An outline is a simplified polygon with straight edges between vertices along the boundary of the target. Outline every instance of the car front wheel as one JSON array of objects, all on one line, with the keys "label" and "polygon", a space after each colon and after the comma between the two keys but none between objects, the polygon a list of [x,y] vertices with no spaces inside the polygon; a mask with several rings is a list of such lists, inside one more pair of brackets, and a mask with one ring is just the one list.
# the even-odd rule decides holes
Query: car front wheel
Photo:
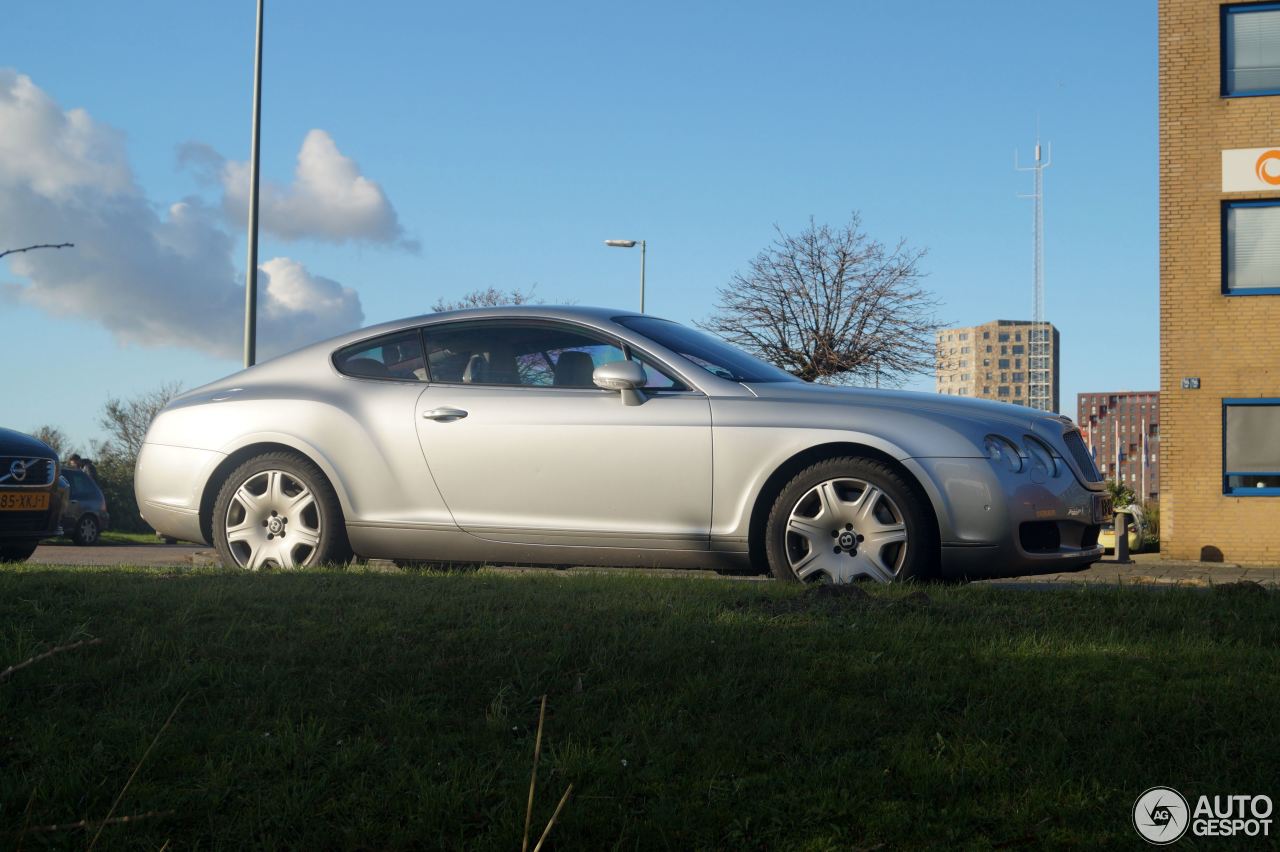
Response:
[{"label": "car front wheel", "polygon": [[766,546],[770,570],[779,580],[842,583],[868,579],[884,583],[929,579],[934,575],[938,554],[936,525],[922,495],[899,471],[877,460],[855,457],[840,457],[818,462],[799,472],[780,492],[769,515],[766,530]]},{"label": "car front wheel", "polygon": [[295,453],[273,452],[254,457],[237,468],[225,481],[215,502],[213,520],[214,542],[225,566],[254,570],[266,568],[288,569],[329,563],[342,564],[351,560],[351,554],[337,496],[319,468],[309,460]]}]

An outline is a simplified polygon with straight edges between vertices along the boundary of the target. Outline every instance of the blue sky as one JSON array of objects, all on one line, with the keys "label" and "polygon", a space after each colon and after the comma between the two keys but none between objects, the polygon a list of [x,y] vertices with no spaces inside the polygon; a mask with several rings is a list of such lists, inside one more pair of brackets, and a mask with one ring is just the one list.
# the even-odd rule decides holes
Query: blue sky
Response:
[{"label": "blue sky", "polygon": [[[307,132],[318,128],[380,188],[416,252],[391,241],[264,237],[261,258],[286,257],[357,294],[366,324],[427,311],[432,302],[480,287],[530,287],[547,300],[635,307],[639,255],[601,246],[606,237],[648,239],[649,312],[682,321],[707,316],[720,287],[771,239],[774,224],[795,231],[812,217],[838,225],[857,209],[871,235],[927,247],[927,281],[956,325],[1031,315],[1031,216],[1029,176],[1012,171],[1014,147],[1029,155],[1037,119],[1055,160],[1045,179],[1047,314],[1062,330],[1063,409],[1074,415],[1076,392],[1158,386],[1156,13],[1149,3],[649,3],[625,8],[590,4],[331,2],[267,0],[262,163],[264,179],[287,185]],[[95,124],[114,128],[145,202],[161,212],[184,198],[219,205],[219,190],[178,158],[179,146],[195,142],[234,162],[248,157],[253,3],[85,2],[16,5],[5,13],[10,38],[0,64],[27,77],[63,110],[84,109]],[[81,443],[98,436],[97,414],[107,396],[128,396],[171,380],[194,386],[236,370],[237,360],[174,340],[161,347],[119,340],[95,315],[0,295],[10,359],[2,373],[3,425],[25,429],[52,422]],[[123,286],[100,297],[158,317],[188,297],[177,287],[137,293]],[[243,275],[244,233],[228,221],[230,263]],[[30,285],[18,269],[0,260],[0,282]],[[78,240],[77,233],[49,233],[48,241]]]}]

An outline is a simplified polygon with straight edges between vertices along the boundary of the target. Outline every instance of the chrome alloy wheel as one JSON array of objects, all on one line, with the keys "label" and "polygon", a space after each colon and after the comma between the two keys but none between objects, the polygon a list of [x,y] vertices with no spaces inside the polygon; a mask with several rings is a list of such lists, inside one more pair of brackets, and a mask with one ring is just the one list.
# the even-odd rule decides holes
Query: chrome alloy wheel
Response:
[{"label": "chrome alloy wheel", "polygon": [[902,512],[894,501],[880,488],[863,480],[852,478],[836,478],[823,481],[806,492],[790,511],[785,530],[785,551],[790,568],[800,580],[844,583],[865,577],[886,583],[893,581],[904,563],[908,545],[907,531]]},{"label": "chrome alloy wheel", "polygon": [[317,553],[321,537],[321,518],[315,495],[305,482],[290,473],[279,470],[266,470],[254,474],[240,484],[230,499],[224,521],[228,547],[239,566],[253,571],[267,567],[293,568],[307,565]]}]

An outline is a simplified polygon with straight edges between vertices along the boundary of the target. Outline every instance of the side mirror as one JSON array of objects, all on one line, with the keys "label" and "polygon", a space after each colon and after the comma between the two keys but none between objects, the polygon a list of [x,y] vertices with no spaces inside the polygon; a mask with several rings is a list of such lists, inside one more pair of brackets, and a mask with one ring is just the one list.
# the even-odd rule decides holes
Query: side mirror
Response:
[{"label": "side mirror", "polygon": [[645,397],[642,389],[647,382],[647,377],[642,366],[634,361],[618,361],[599,365],[593,372],[593,383],[603,389],[620,391],[624,404],[630,406],[638,405],[645,401]]}]

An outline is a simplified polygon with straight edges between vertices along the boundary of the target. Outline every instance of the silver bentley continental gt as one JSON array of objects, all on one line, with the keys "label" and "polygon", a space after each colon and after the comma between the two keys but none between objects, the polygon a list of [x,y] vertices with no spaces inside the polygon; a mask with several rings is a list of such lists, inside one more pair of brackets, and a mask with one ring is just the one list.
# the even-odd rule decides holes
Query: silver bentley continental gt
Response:
[{"label": "silver bentley continental gt", "polygon": [[1077,428],[1066,418],[1012,405],[915,393],[807,384],[702,332],[652,316],[595,308],[522,306],[431,314],[370,327],[284,355],[178,397],[153,421],[137,464],[135,486],[142,515],[162,535],[214,544],[226,565],[257,570],[345,562],[354,556],[411,562],[694,567],[733,571],[767,570],[780,579],[830,582],[984,578],[1082,569],[1100,558],[1099,525],[1110,511],[1103,484]]}]

